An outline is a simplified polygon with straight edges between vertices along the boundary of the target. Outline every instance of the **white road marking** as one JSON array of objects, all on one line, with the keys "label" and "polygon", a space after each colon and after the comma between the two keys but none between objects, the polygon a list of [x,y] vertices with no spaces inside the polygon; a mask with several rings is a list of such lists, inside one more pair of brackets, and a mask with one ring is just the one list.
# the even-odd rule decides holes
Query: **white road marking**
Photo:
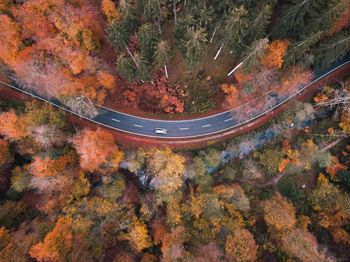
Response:
[{"label": "white road marking", "polygon": [[143,127],[143,126],[135,124],[133,125],[136,127],[144,128]]},{"label": "white road marking", "polygon": [[111,119],[116,122],[122,122],[120,120],[113,118]]},{"label": "white road marking", "polygon": [[189,128],[187,127],[183,127],[178,129],[182,130],[189,130]]},{"label": "white road marking", "polygon": [[212,125],[210,124],[208,124],[206,125],[201,126],[204,128],[206,127],[210,127]]},{"label": "white road marking", "polygon": [[225,120],[223,121],[226,122],[233,120],[233,118],[230,118]]}]

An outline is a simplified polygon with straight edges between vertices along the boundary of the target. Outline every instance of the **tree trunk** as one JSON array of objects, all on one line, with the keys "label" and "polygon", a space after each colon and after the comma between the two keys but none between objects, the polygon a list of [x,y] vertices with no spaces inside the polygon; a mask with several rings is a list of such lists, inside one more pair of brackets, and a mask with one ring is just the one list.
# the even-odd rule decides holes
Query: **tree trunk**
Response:
[{"label": "tree trunk", "polygon": [[126,44],[125,43],[125,47],[128,53],[132,59],[138,69],[139,66],[136,60],[132,54],[130,50]]},{"label": "tree trunk", "polygon": [[222,18],[221,18],[215,27],[211,38],[210,41],[211,44],[218,28],[220,27],[222,20]]},{"label": "tree trunk", "polygon": [[243,63],[244,62],[240,62],[237,66],[228,73],[228,77],[229,76],[237,70]]},{"label": "tree trunk", "polygon": [[168,73],[166,64],[164,64],[164,68],[166,77],[168,80]]},{"label": "tree trunk", "polygon": [[174,19],[174,23],[176,27],[177,19],[176,8],[176,4],[177,0],[173,0],[173,5]]},{"label": "tree trunk", "polygon": [[221,47],[219,49],[216,54],[214,58],[214,62],[215,61],[221,52],[224,45],[224,43],[222,43]]}]

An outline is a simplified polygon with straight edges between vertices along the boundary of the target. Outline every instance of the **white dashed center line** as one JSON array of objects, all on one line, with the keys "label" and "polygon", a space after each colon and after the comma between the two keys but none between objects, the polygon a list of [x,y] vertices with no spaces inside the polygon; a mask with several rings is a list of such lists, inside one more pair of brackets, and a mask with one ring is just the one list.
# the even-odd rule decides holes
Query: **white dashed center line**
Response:
[{"label": "white dashed center line", "polygon": [[183,127],[178,129],[182,130],[189,130],[189,128],[187,127]]},{"label": "white dashed center line", "polygon": [[233,120],[234,119],[230,118],[225,120],[223,121],[226,122]]},{"label": "white dashed center line", "polygon": [[206,127],[210,127],[212,125],[210,124],[208,124],[206,125],[201,126],[204,128]]},{"label": "white dashed center line", "polygon": [[122,122],[120,120],[112,118],[113,121],[118,122]]},{"label": "white dashed center line", "polygon": [[144,126],[140,125],[134,124],[135,127],[139,127],[142,128]]}]

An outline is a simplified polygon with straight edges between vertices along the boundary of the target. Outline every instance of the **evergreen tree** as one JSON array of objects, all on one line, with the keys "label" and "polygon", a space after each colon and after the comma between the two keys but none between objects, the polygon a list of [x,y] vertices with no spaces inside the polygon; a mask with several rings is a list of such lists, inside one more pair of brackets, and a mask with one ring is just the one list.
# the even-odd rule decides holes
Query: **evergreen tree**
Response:
[{"label": "evergreen tree", "polygon": [[193,8],[191,8],[190,12],[193,16],[196,22],[197,25],[198,23],[200,27],[205,28],[209,28],[211,25],[214,18],[214,10],[212,6],[208,6],[205,1],[202,2],[197,2],[196,5],[195,4]]},{"label": "evergreen tree", "polygon": [[231,49],[232,50],[239,46],[242,42],[244,36],[246,32],[246,30],[248,26],[247,11],[244,7],[245,6],[242,6],[238,7],[233,7],[226,16],[225,20],[224,35],[226,41],[229,45]]},{"label": "evergreen tree", "polygon": [[200,58],[202,55],[204,51],[206,42],[207,42],[207,34],[206,34],[204,29],[202,28],[195,29],[194,27],[188,27],[186,32],[187,38],[188,39],[185,44],[186,48],[186,56],[189,67],[192,68]]},{"label": "evergreen tree", "polygon": [[248,70],[257,65],[260,63],[261,59],[264,55],[266,50],[267,49],[269,40],[266,38],[262,38],[264,39],[261,39],[254,41],[250,48],[249,48],[245,54],[245,57],[243,61],[243,65],[245,70]]},{"label": "evergreen tree", "polygon": [[122,0],[124,1],[120,1],[120,8],[123,21],[124,24],[128,31],[129,30],[131,32],[137,29],[137,21],[135,13],[135,8],[133,2],[130,0]]},{"label": "evergreen tree", "polygon": [[175,37],[177,47],[184,56],[186,55],[186,48],[185,44],[188,39],[187,38],[187,31],[188,27],[192,27],[195,25],[195,21],[193,16],[192,15],[188,15],[184,18],[179,18],[177,23],[175,27],[174,37]]},{"label": "evergreen tree", "polygon": [[350,32],[348,31],[342,31],[331,37],[331,38],[327,39],[321,43],[318,49],[317,48],[315,53],[316,57],[316,69],[320,70],[324,69],[328,66],[333,62],[343,57],[350,49]]},{"label": "evergreen tree", "polygon": [[161,40],[157,45],[155,49],[155,60],[158,66],[164,66],[165,73],[167,78],[168,78],[168,73],[166,64],[169,62],[170,58],[170,53],[171,51],[167,41]]},{"label": "evergreen tree", "polygon": [[248,26],[246,38],[247,42],[250,42],[255,40],[266,36],[266,28],[270,22],[271,17],[272,13],[271,6],[269,5],[263,5],[258,8],[255,8],[250,14],[251,18],[250,19],[249,28]]},{"label": "evergreen tree", "polygon": [[135,81],[137,77],[137,69],[134,65],[132,60],[124,55],[122,55],[118,57],[117,62],[117,69],[119,74],[123,77],[130,81]]},{"label": "evergreen tree", "polygon": [[308,52],[310,51],[311,47],[318,43],[322,36],[323,32],[319,31],[304,38],[303,37],[301,41],[296,42],[290,46],[287,51],[284,61],[284,66],[294,65],[296,63]]},{"label": "evergreen tree", "polygon": [[143,57],[147,62],[151,63],[153,58],[154,53],[154,49],[157,43],[159,38],[159,34],[157,30],[154,25],[150,23],[147,23],[142,25],[139,29],[137,33],[138,43],[139,48]]},{"label": "evergreen tree", "polygon": [[312,12],[310,12],[310,22],[308,22],[306,27],[305,28],[305,32],[309,34],[309,33],[319,31],[325,31],[329,29],[332,25],[340,16],[345,10],[350,8],[350,4],[349,0],[329,0],[324,2],[327,4],[321,8],[317,9]]},{"label": "evergreen tree", "polygon": [[148,21],[154,21],[155,19],[156,18],[160,20],[161,20],[167,16],[168,12],[166,5],[167,1],[165,0],[143,0],[143,13],[145,17]]},{"label": "evergreen tree", "polygon": [[108,29],[108,37],[114,48],[118,50],[119,51],[125,48],[128,42],[129,38],[129,32],[123,20],[118,21],[114,20],[110,25]]},{"label": "evergreen tree", "polygon": [[305,20],[306,16],[311,12],[315,12],[319,9],[320,3],[324,3],[324,0],[290,0],[283,9],[281,17],[278,20],[275,27],[272,32],[273,36],[277,38],[293,37],[298,38],[298,36],[305,26]]}]

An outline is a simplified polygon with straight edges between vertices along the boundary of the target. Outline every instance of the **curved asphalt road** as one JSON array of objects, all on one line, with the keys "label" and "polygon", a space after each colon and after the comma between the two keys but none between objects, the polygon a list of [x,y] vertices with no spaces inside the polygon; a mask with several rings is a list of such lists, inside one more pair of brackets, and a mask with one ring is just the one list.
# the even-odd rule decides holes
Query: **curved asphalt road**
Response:
[{"label": "curved asphalt road", "polygon": [[[316,75],[311,83],[305,86],[301,86],[297,92],[284,97],[279,97],[273,91],[269,91],[266,95],[237,108],[217,114],[206,117],[198,118],[187,120],[159,120],[139,117],[111,110],[110,109],[98,106],[98,114],[95,118],[91,119],[78,115],[81,117],[106,127],[131,134],[148,137],[152,137],[162,139],[182,139],[197,137],[206,136],[218,133],[241,126],[262,116],[272,111],[292,99],[307,88],[312,84],[320,80],[334,71],[349,63],[350,63],[350,53],[344,58],[335,64],[325,72],[320,73]],[[49,100],[30,91],[22,89],[16,86],[6,84],[7,86],[32,96],[36,98],[54,105],[74,114],[77,114],[62,106],[60,102],[54,99]],[[164,128],[168,130],[168,134],[159,134],[155,133],[155,128]],[[257,108],[258,102],[265,102],[262,104],[269,105],[262,108]],[[237,111],[242,112],[238,115]]]}]

